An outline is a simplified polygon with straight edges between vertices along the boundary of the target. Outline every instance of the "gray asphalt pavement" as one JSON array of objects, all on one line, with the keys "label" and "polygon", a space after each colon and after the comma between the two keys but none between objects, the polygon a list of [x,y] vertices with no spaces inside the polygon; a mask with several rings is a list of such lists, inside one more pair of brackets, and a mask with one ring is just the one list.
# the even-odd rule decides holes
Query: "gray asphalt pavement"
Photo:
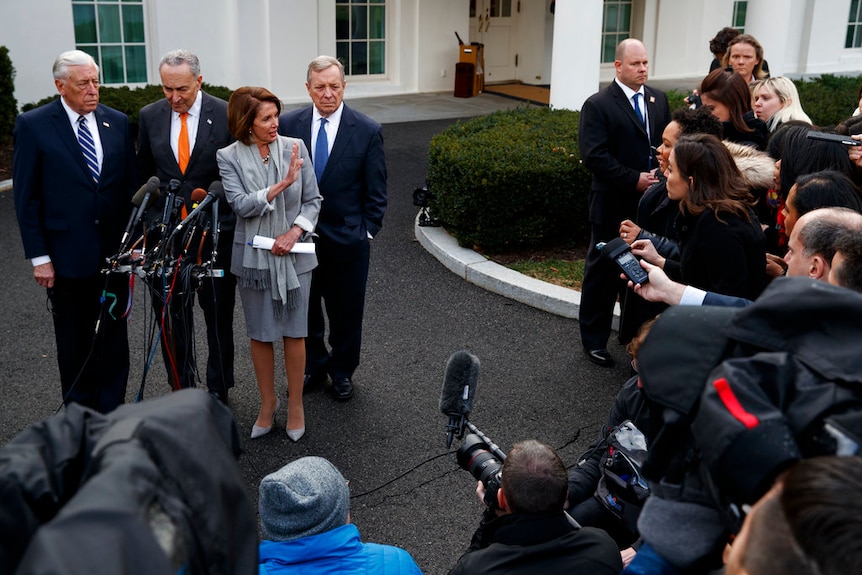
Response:
[{"label": "gray asphalt pavement", "polygon": [[[581,350],[576,321],[550,314],[485,291],[451,273],[415,241],[412,190],[423,184],[430,138],[454,119],[384,124],[388,166],[390,203],[383,230],[373,242],[361,365],[355,374],[356,396],[349,402],[337,403],[324,393],[308,394],[305,401],[307,434],[297,445],[290,442],[283,430],[284,414],[279,414],[276,431],[256,441],[246,440],[239,464],[255,505],[260,478],[301,455],[318,455],[330,459],[350,481],[352,519],[366,540],[406,547],[426,574],[446,574],[466,547],[482,513],[474,492],[475,482],[455,461],[454,450],[445,450],[445,417],[437,411],[447,358],[455,351],[467,348],[483,362],[471,420],[505,451],[516,441],[533,437],[556,447],[567,465],[573,465],[606,417],[611,400],[629,373],[625,353],[615,342],[610,345],[619,367],[609,370],[590,365]],[[0,193],[0,246],[3,276],[0,291],[3,319],[0,325],[0,443],[4,443],[30,424],[54,414],[60,402],[53,331],[45,304],[45,293],[32,281],[30,264],[24,260],[10,192]],[[237,387],[231,392],[231,405],[243,437],[247,437],[259,406],[241,308],[238,299],[234,336],[237,344]],[[143,373],[145,317],[149,310],[138,288],[130,330],[133,353],[128,399],[133,397]],[[147,382],[147,397],[168,392],[159,353]],[[205,346],[200,345],[199,365],[204,365]],[[278,392],[285,397],[283,370]]]}]

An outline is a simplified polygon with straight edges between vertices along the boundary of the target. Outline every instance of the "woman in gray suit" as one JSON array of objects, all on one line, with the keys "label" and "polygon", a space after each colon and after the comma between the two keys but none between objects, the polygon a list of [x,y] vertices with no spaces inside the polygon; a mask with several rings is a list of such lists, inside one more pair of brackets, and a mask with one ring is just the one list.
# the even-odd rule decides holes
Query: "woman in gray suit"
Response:
[{"label": "woman in gray suit", "polygon": [[[320,210],[321,200],[309,154],[302,140],[277,135],[280,100],[266,88],[244,87],[233,92],[228,104],[228,126],[236,142],[218,151],[217,159],[227,199],[237,216],[231,272],[239,277],[240,293],[251,344],[251,354],[261,398],[261,407],[251,432],[252,440],[271,432],[280,403],[275,391],[274,342],[282,338],[288,389],[288,411],[287,434],[292,441],[298,441],[305,431],[302,397],[305,360],[305,344],[311,271],[318,263],[313,252],[307,254],[291,253],[297,243],[310,243]],[[274,239],[271,249],[256,247],[255,236]]]}]

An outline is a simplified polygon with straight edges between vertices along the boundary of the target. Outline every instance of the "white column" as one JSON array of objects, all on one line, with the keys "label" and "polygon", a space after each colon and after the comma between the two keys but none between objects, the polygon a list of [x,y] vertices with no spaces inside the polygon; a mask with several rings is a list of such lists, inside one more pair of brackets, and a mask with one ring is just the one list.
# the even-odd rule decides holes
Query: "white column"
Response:
[{"label": "white column", "polygon": [[560,108],[579,110],[586,99],[599,89],[600,78],[601,38],[603,10],[603,0],[558,0],[556,3],[552,55],[550,104],[552,108]]}]

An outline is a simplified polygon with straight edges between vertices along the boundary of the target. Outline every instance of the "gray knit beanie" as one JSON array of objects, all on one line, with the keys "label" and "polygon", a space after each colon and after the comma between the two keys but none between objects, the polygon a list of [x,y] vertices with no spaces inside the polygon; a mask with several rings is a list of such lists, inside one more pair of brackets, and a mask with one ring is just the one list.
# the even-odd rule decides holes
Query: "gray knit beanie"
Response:
[{"label": "gray knit beanie", "polygon": [[327,460],[320,457],[308,456],[294,461],[262,479],[259,489],[259,514],[264,538],[274,541],[288,541],[322,533],[346,525],[349,511],[349,489],[343,475]]}]

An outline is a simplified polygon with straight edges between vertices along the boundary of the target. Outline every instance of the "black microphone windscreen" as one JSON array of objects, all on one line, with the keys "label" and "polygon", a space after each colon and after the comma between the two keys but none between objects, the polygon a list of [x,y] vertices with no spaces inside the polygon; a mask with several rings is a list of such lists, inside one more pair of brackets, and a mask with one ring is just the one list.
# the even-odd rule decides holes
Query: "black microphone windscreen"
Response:
[{"label": "black microphone windscreen", "polygon": [[462,349],[452,354],[448,360],[439,404],[441,413],[449,415],[453,414],[468,415],[472,410],[479,373],[480,363],[476,356]]},{"label": "black microphone windscreen", "polygon": [[223,185],[221,181],[216,180],[212,182],[208,189],[208,193],[212,195],[216,198],[219,199],[223,198],[225,194]]},{"label": "black microphone windscreen", "polygon": [[156,176],[152,176],[144,185],[140,187],[138,191],[134,195],[131,201],[134,206],[139,207],[148,193],[152,199],[158,199],[160,181]]}]

